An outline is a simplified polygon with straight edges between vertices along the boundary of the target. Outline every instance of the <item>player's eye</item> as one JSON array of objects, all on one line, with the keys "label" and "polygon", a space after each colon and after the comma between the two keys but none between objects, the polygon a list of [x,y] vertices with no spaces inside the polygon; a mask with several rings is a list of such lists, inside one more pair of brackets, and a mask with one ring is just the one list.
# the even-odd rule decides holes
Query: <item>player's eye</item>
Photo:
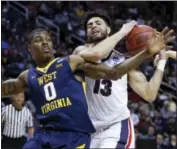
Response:
[{"label": "player's eye", "polygon": [[102,23],[99,21],[96,22],[97,25],[101,25]]},{"label": "player's eye", "polygon": [[92,23],[88,23],[90,24],[87,24],[87,28],[91,28],[92,27]]},{"label": "player's eye", "polygon": [[51,41],[51,38],[47,38],[47,41]]},{"label": "player's eye", "polygon": [[36,39],[35,37],[35,42],[40,42],[41,40],[40,36],[39,38],[38,36]]},{"label": "player's eye", "polygon": [[91,25],[86,26],[89,28],[91,28]]}]

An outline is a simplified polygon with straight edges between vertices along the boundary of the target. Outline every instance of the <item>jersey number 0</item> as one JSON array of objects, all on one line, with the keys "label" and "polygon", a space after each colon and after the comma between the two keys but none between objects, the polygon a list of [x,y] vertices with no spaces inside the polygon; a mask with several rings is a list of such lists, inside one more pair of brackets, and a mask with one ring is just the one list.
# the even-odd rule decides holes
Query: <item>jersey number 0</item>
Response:
[{"label": "jersey number 0", "polygon": [[[96,94],[98,94],[100,90],[100,93],[104,96],[110,96],[111,94],[112,89],[111,91],[112,83],[110,80],[97,80],[96,79],[94,88],[93,92]],[[104,88],[102,89],[100,89],[100,82],[103,86],[104,84]]]},{"label": "jersey number 0", "polygon": [[45,84],[44,88],[45,96],[47,101],[50,101],[56,98],[57,96],[56,91],[54,85],[54,83],[52,82],[48,82],[50,83]]}]

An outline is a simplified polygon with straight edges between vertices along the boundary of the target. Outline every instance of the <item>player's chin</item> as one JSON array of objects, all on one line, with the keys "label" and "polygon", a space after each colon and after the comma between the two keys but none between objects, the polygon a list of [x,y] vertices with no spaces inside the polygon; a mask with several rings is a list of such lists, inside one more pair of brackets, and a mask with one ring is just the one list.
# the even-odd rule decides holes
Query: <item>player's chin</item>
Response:
[{"label": "player's chin", "polygon": [[50,51],[44,51],[43,54],[45,57],[50,57],[54,54]]},{"label": "player's chin", "polygon": [[99,35],[97,36],[92,37],[92,42],[98,42],[104,39],[104,36]]},{"label": "player's chin", "polygon": [[46,53],[47,55],[53,53],[51,52],[53,51],[49,50],[44,51],[43,49],[42,53],[45,55]]}]

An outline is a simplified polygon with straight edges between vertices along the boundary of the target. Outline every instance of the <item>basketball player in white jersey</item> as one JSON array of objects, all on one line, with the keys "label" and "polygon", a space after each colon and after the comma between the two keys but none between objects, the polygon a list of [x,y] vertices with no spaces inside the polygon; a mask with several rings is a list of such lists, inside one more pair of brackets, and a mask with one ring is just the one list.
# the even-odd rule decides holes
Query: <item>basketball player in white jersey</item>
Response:
[{"label": "basketball player in white jersey", "polygon": [[[85,67],[85,72],[90,73],[91,76],[95,75],[95,78],[104,77],[106,79],[100,79],[94,80],[90,78],[86,78],[86,91],[88,100],[89,110],[90,117],[97,131],[96,133],[92,135],[92,139],[90,148],[135,148],[135,141],[134,130],[133,125],[130,119],[130,112],[127,106],[128,101],[127,96],[127,83],[129,82],[130,85],[141,97],[150,102],[154,101],[156,96],[161,82],[166,61],[166,57],[163,51],[160,56],[161,60],[159,60],[157,68],[155,73],[149,83],[141,72],[135,70],[131,70],[131,67],[135,68],[134,64],[136,63],[139,65],[139,61],[144,60],[142,52],[142,60],[140,56],[138,62],[137,58],[129,67],[123,67],[133,59],[125,60],[124,55],[114,50],[113,49],[118,41],[118,39],[111,36],[113,38],[109,41],[112,45],[105,45],[109,49],[106,51],[111,51],[102,61],[97,63],[103,63],[100,65],[88,65],[88,67]],[[83,52],[89,49],[92,50],[92,48],[104,41],[104,39],[107,39],[111,30],[110,22],[108,17],[104,15],[96,13],[90,13],[86,18],[85,24],[87,35],[88,44],[85,46],[81,46],[77,48],[74,52],[76,54],[82,55],[82,51]],[[168,32],[166,28],[162,33],[169,36],[172,31]],[[166,42],[168,42],[174,39],[174,36],[166,39],[164,38]],[[155,49],[160,47],[157,40],[157,46],[148,45]],[[95,68],[100,70],[99,74],[95,74],[94,72]],[[122,67],[125,69],[114,69],[118,67]],[[118,70],[116,71],[109,71],[114,73],[109,73],[108,74],[109,70]],[[123,36],[125,36],[132,30],[130,30]],[[126,75],[125,73],[129,71]]]}]

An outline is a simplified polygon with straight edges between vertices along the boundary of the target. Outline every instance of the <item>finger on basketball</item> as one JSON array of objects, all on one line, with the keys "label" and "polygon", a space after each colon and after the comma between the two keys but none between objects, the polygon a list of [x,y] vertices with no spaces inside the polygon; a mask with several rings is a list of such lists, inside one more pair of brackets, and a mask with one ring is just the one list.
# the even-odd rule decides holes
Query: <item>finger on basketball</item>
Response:
[{"label": "finger on basketball", "polygon": [[173,46],[165,46],[166,51],[167,50],[169,50],[173,49]]},{"label": "finger on basketball", "polygon": [[165,43],[169,43],[174,41],[176,38],[177,37],[173,36],[171,37],[167,37],[169,38],[165,39]]},{"label": "finger on basketball", "polygon": [[162,29],[164,30],[161,31],[162,34],[166,34],[168,31],[169,29],[170,28],[166,27]]},{"label": "finger on basketball", "polygon": [[174,33],[174,30],[171,30],[169,31],[165,34],[164,35],[165,39],[166,38],[170,36]]}]

